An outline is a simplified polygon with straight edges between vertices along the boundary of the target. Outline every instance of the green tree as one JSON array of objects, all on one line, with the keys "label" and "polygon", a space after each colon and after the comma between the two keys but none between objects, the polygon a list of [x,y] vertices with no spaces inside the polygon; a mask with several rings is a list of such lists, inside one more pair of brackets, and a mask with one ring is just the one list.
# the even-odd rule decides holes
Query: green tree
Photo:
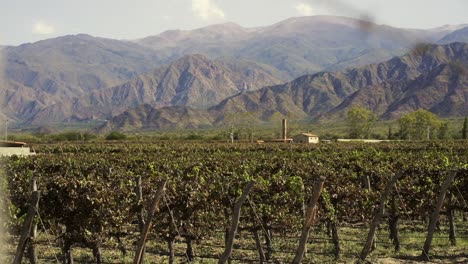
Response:
[{"label": "green tree", "polygon": [[425,110],[421,109],[404,115],[398,120],[400,127],[400,136],[402,139],[417,140],[428,140],[436,138],[438,136],[436,132],[438,131],[441,126],[441,123],[435,114]]},{"label": "green tree", "polygon": [[392,126],[389,126],[388,128],[387,139],[389,140],[393,139],[393,133]]},{"label": "green tree", "polygon": [[112,132],[111,132],[104,138],[107,140],[123,140],[127,138],[128,137],[124,134],[120,132],[114,131]]},{"label": "green tree", "polygon": [[442,122],[438,131],[438,138],[441,139],[448,139],[449,137],[449,124],[447,122]]},{"label": "green tree", "polygon": [[465,117],[462,131],[462,138],[464,139],[468,139],[468,117]]},{"label": "green tree", "polygon": [[373,125],[377,119],[375,115],[369,110],[362,107],[353,107],[348,111],[347,116],[347,122],[349,126],[349,136],[352,138],[368,138]]}]

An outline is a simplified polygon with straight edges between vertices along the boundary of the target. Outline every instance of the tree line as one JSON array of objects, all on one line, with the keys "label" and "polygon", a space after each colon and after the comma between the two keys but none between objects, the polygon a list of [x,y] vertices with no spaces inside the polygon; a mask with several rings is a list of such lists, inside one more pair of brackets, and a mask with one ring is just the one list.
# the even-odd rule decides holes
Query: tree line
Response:
[{"label": "tree line", "polygon": [[[423,140],[446,139],[450,139],[449,130],[449,123],[443,121],[434,114],[429,111],[422,109],[421,109],[402,115],[397,121],[399,129],[395,132],[391,126],[388,128],[387,139],[414,140]],[[362,107],[352,107],[347,113],[346,119],[348,126],[348,133],[350,138],[364,139],[372,137],[372,130],[377,120],[377,116],[367,109]],[[468,118],[465,118],[460,133],[461,139],[468,139]]]}]

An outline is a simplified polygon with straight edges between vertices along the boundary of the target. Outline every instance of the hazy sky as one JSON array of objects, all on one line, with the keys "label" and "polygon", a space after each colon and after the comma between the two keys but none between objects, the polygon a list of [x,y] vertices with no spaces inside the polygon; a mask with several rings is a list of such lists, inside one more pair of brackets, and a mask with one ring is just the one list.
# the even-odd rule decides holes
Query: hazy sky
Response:
[{"label": "hazy sky", "polygon": [[266,26],[290,17],[310,15],[338,15],[359,18],[367,17],[380,24],[385,24],[397,27],[422,28],[430,28],[450,24],[468,23],[468,0],[303,0],[0,0],[0,44],[13,45],[69,34],[86,33],[95,36],[119,39],[134,39],[157,34],[170,29],[193,29],[212,24],[232,21],[245,27]]}]

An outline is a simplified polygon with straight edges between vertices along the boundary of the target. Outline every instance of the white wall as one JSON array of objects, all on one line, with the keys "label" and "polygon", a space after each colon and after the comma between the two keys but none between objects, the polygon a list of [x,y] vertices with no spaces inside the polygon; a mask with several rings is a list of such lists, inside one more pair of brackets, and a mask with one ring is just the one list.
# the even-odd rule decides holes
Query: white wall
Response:
[{"label": "white wall", "polygon": [[319,138],[317,137],[309,137],[309,143],[319,143]]},{"label": "white wall", "polygon": [[25,155],[31,155],[30,148],[28,147],[0,147],[0,156],[5,156],[20,155],[18,156]]}]

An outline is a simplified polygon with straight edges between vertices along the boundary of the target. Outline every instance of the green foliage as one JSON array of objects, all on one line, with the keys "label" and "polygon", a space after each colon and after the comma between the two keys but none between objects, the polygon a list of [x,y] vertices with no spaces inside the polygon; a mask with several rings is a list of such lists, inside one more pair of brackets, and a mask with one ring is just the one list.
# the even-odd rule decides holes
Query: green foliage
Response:
[{"label": "green foliage", "polygon": [[372,126],[376,122],[377,118],[370,110],[360,107],[353,107],[348,111],[347,116],[347,121],[349,128],[349,136],[352,138],[369,138]]},{"label": "green foliage", "polygon": [[42,141],[40,140],[42,139],[34,135],[28,134],[9,134],[8,136],[8,140],[15,141],[25,142],[30,143],[34,143]]},{"label": "green foliage", "polygon": [[[16,220],[24,216],[30,200],[29,182],[33,175],[37,178],[42,195],[39,208],[45,225],[51,230],[63,229],[64,233],[56,236],[77,243],[79,238],[98,243],[111,239],[110,234],[135,232],[136,211],[143,206],[147,209],[152,202],[155,186],[163,179],[167,180],[166,190],[151,235],[163,239],[175,237],[177,233],[200,240],[214,236],[228,225],[232,217],[232,209],[244,186],[252,179],[256,183],[243,210],[239,230],[248,230],[262,226],[277,232],[297,232],[303,224],[303,207],[309,198],[318,177],[326,176],[325,190],[318,206],[316,224],[321,225],[331,220],[340,223],[368,222],[372,217],[376,204],[391,175],[398,173],[402,174],[398,187],[402,206],[411,219],[421,220],[433,209],[441,183],[448,172],[457,171],[461,175],[453,185],[461,191],[461,197],[468,201],[468,179],[466,173],[468,144],[462,141],[453,143],[431,142],[414,143],[410,142],[374,145],[346,144],[332,144],[310,146],[295,144],[203,144],[187,141],[182,143],[164,142],[157,144],[106,142],[88,144],[44,145],[37,148],[38,155],[30,157],[17,157],[5,158],[5,182],[10,193],[10,212]],[[135,190],[135,175],[141,175],[144,200],[142,204],[136,202]]]},{"label": "green foliage", "polygon": [[188,137],[187,135],[185,139],[188,140],[202,140],[205,138],[201,135],[192,133],[193,134],[189,134]]},{"label": "green foliage", "polygon": [[446,122],[441,122],[438,131],[438,139],[448,139],[449,137],[449,133],[448,135],[449,129],[449,124]]},{"label": "green foliage", "polygon": [[[92,133],[87,132],[75,131],[67,131],[62,133],[54,134],[38,134],[35,136],[39,139],[36,141],[51,142],[72,141],[88,141],[92,140],[96,138],[96,135]],[[26,141],[29,142],[36,142],[34,141]]]},{"label": "green foliage", "polygon": [[106,135],[105,139],[108,140],[123,140],[127,139],[127,135],[124,134],[120,132],[116,131],[114,131],[110,132],[110,133]]},{"label": "green foliage", "polygon": [[[400,127],[400,138],[404,139],[415,140],[427,140],[434,139],[438,136],[437,132],[441,127],[441,123],[436,115],[426,110],[420,109],[418,110],[404,115],[398,120]],[[447,125],[443,128],[442,135],[446,134],[446,130],[448,129]]]}]

